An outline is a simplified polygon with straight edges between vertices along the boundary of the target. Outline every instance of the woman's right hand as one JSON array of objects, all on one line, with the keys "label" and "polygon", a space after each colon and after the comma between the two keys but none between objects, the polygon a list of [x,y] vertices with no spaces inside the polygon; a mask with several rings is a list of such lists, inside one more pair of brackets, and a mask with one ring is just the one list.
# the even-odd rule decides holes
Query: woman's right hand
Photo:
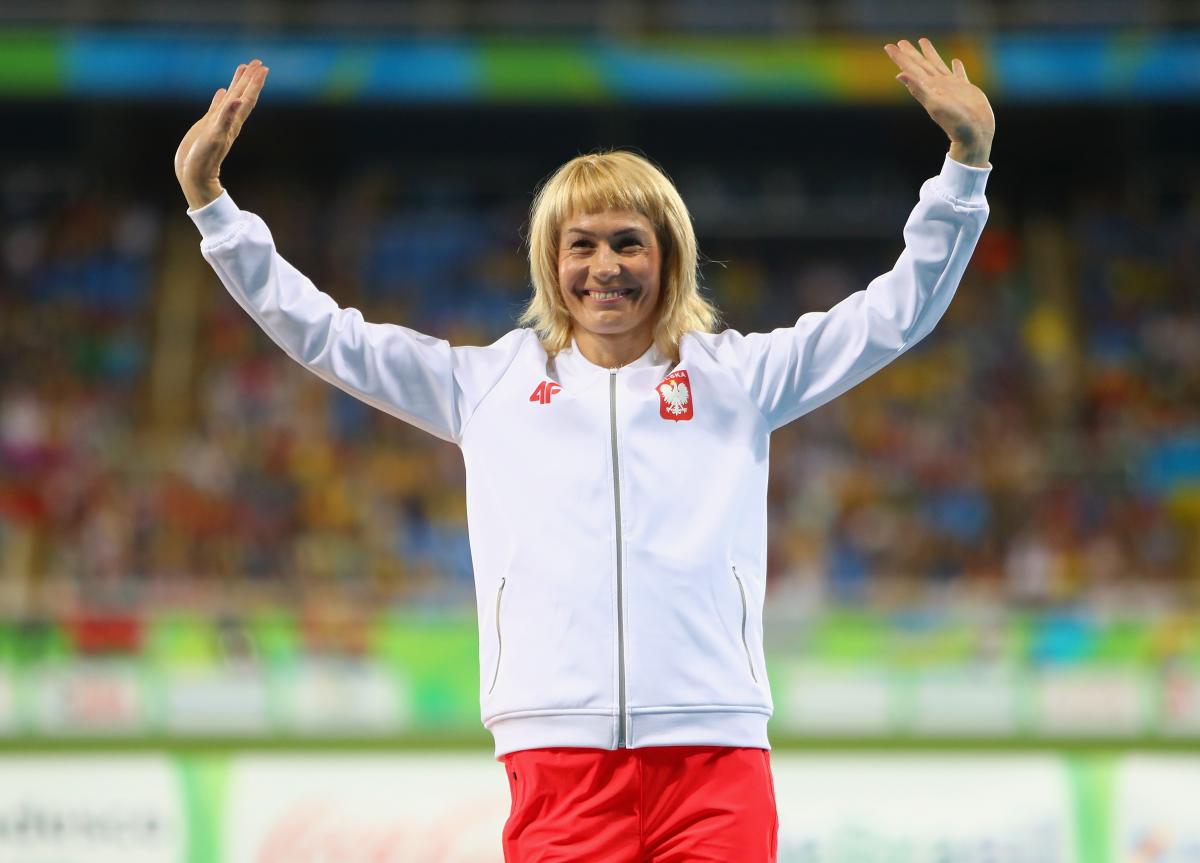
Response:
[{"label": "woman's right hand", "polygon": [[191,209],[202,207],[219,197],[224,192],[219,180],[220,167],[255,104],[269,70],[257,58],[246,64],[239,64],[228,89],[221,88],[216,91],[207,113],[190,128],[181,141],[174,158],[176,176]]}]

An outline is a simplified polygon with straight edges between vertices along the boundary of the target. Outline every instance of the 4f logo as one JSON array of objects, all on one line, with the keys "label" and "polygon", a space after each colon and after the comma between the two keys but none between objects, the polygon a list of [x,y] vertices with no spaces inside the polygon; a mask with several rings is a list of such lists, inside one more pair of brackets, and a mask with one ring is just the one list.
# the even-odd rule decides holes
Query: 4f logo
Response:
[{"label": "4f logo", "polygon": [[693,418],[692,396],[686,369],[673,372],[657,385],[656,389],[660,397],[660,416],[664,419],[679,421],[689,420]]},{"label": "4f logo", "polygon": [[538,402],[542,404],[549,404],[553,395],[561,391],[560,385],[551,381],[541,381],[537,386],[528,400],[532,402]]}]

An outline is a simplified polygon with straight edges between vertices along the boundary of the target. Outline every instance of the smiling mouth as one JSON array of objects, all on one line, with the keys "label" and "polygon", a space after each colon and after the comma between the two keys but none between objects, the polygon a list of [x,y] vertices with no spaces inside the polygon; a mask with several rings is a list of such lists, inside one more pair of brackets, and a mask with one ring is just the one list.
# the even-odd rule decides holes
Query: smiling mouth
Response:
[{"label": "smiling mouth", "polygon": [[598,301],[607,302],[612,302],[636,293],[639,289],[619,289],[608,291],[595,291],[586,289],[580,292],[585,296],[589,296]]}]

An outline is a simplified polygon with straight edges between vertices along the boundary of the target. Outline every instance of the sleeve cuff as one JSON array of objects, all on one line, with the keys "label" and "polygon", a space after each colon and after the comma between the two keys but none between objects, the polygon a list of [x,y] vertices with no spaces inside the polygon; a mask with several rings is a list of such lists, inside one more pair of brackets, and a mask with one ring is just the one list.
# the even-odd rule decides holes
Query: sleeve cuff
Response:
[{"label": "sleeve cuff", "polygon": [[946,195],[963,201],[985,201],[984,192],[988,176],[992,169],[991,163],[986,167],[969,166],[954,160],[947,153],[938,180],[939,186]]},{"label": "sleeve cuff", "polygon": [[228,236],[243,219],[243,214],[233,201],[226,189],[222,194],[207,204],[197,209],[188,208],[187,213],[199,230],[204,240],[214,240]]}]

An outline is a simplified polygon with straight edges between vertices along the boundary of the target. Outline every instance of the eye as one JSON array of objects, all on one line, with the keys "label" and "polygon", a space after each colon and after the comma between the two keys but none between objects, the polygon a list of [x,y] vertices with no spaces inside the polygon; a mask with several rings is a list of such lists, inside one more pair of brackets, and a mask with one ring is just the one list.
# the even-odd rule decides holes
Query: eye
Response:
[{"label": "eye", "polygon": [[570,248],[586,248],[591,246],[590,242],[582,239],[578,239],[571,243]]}]

